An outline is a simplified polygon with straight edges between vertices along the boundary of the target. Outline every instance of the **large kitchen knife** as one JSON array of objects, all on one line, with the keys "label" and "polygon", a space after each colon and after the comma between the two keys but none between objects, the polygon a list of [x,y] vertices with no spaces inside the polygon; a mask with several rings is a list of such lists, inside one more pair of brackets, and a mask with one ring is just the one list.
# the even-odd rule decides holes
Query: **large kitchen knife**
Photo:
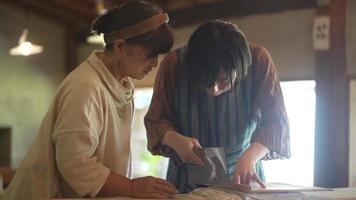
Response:
[{"label": "large kitchen knife", "polygon": [[204,161],[204,166],[192,165],[188,165],[188,175],[189,183],[192,184],[204,186],[209,186],[241,191],[246,192],[252,191],[250,185],[241,184],[237,184],[233,183],[228,174],[227,170],[228,170],[226,161],[225,156],[225,152],[223,147],[204,147],[202,148],[197,148],[193,149],[196,154]]}]

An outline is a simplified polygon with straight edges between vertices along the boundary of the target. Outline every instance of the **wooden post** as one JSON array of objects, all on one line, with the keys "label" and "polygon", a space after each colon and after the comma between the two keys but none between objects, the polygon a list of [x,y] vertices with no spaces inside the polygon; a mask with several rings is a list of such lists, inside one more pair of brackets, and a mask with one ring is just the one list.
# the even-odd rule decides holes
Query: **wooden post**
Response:
[{"label": "wooden post", "polygon": [[[345,42],[346,10],[346,6],[347,0],[331,0],[329,7],[326,11],[330,18],[330,49],[323,51],[316,51],[316,117],[315,152],[314,185],[322,187],[348,187],[348,164],[349,150],[348,146],[349,132],[349,81],[347,77],[346,64],[346,46]],[[326,12],[320,7],[319,12]]]}]

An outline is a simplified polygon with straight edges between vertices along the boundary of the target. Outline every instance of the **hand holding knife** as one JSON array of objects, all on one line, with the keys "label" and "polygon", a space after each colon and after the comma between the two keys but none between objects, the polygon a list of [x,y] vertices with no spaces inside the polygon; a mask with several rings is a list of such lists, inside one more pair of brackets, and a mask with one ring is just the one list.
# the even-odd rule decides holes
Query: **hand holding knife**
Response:
[{"label": "hand holding knife", "polygon": [[202,165],[201,164],[201,163],[198,164],[197,162],[198,165],[203,166],[207,159],[206,158],[205,152],[204,151],[202,147],[194,146],[193,149],[193,151],[198,158],[202,161]]}]

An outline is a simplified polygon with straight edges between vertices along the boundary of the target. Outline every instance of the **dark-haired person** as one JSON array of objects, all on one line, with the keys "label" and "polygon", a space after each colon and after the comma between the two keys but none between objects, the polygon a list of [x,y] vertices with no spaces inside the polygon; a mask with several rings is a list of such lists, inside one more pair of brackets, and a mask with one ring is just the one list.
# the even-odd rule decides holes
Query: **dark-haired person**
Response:
[{"label": "dark-haired person", "polygon": [[94,22],[92,30],[97,33],[104,33],[106,46],[104,51],[94,51],[87,59],[65,78],[59,87],[53,103],[44,119],[38,135],[21,164],[13,180],[4,195],[3,199],[41,199],[110,196],[125,196],[149,198],[172,198],[176,192],[175,187],[164,180],[152,177],[143,177],[130,180],[131,166],[131,143],[132,121],[134,111],[133,96],[134,87],[131,79],[141,79],[157,65],[157,56],[162,53],[168,52],[173,45],[173,33],[167,24],[168,16],[159,9],[149,3],[138,1],[131,1],[126,4],[109,11]]},{"label": "dark-haired person", "polygon": [[242,32],[235,25],[219,20],[213,20],[203,24],[192,34],[186,47],[181,48],[168,54],[162,62],[156,78],[153,96],[149,111],[145,117],[145,124],[148,136],[148,148],[152,153],[171,157],[168,169],[167,180],[174,184],[180,192],[187,193],[196,187],[187,181],[187,163],[202,165],[202,160],[193,148],[208,147],[224,147],[230,177],[237,183],[250,184],[251,181],[255,181],[264,187],[264,177],[261,159],[269,159],[286,158],[290,157],[288,119],[286,113],[281,90],[275,67],[267,50],[260,45],[249,43]]}]

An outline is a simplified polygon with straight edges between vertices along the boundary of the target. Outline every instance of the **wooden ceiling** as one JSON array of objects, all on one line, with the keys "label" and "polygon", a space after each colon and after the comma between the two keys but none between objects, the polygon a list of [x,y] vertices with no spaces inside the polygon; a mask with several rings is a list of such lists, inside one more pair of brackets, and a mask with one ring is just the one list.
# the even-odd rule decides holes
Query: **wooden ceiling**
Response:
[{"label": "wooden ceiling", "polygon": [[[28,12],[37,14],[43,16],[52,20],[60,23],[71,24],[89,24],[95,19],[98,14],[98,6],[97,5],[100,0],[1,0],[5,3],[23,9]],[[188,9],[196,6],[209,4],[224,1],[222,0],[152,0],[150,1],[162,7],[167,11],[174,11],[182,9]],[[128,0],[101,0],[102,5],[106,8],[121,4]]]},{"label": "wooden ceiling", "polygon": [[[269,12],[284,9],[291,9],[315,6],[317,5],[317,0],[148,0],[160,6],[170,14],[171,18],[176,26],[180,26],[192,23],[209,18],[217,18],[242,15],[251,13],[262,12]],[[128,0],[2,0],[2,2],[21,8],[29,12],[43,16],[57,22],[66,24],[87,26],[96,18],[98,9],[97,3],[102,2],[101,6],[108,7],[112,7]]]},{"label": "wooden ceiling", "polygon": [[[281,11],[283,10],[304,8],[311,7],[316,7],[318,0],[147,0],[158,5],[170,14],[170,23],[172,27],[179,27],[201,22],[209,19],[235,17],[251,14]],[[98,11],[100,7],[109,8],[129,0],[2,0],[1,2],[24,10],[32,14],[35,14],[49,19],[55,22],[63,24],[76,33],[76,40],[83,41],[90,33],[90,27],[92,22],[98,15]]]},{"label": "wooden ceiling", "polygon": [[65,24],[72,24],[87,23],[94,19],[96,15],[96,0],[1,0],[5,3],[22,9],[27,12],[32,13],[48,18],[53,21]]}]

